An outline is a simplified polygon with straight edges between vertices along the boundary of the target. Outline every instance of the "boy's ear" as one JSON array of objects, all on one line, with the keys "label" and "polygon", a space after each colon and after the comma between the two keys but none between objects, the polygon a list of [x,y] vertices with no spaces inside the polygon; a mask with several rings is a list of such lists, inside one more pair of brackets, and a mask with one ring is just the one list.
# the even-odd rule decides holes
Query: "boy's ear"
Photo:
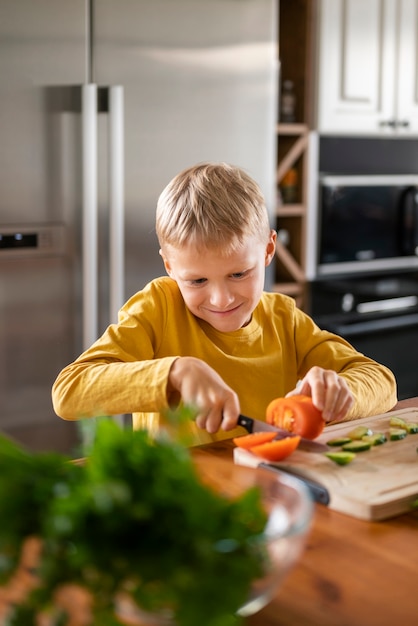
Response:
[{"label": "boy's ear", "polygon": [[169,276],[171,276],[171,267],[169,261],[160,248],[159,253],[162,258],[164,265],[166,271]]},{"label": "boy's ear", "polygon": [[275,254],[276,246],[277,235],[276,231],[272,229],[270,232],[270,236],[266,246],[265,255],[265,266],[267,267],[271,262]]}]

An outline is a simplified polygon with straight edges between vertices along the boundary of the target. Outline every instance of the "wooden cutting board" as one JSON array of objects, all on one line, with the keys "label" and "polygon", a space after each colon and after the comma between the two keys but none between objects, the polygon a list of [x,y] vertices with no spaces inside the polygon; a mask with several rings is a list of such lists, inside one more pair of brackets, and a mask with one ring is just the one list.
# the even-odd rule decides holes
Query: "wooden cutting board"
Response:
[{"label": "wooden cutting board", "polygon": [[[298,474],[323,485],[327,489],[329,496],[328,506],[334,510],[365,520],[383,520],[409,511],[414,505],[418,505],[418,434],[408,434],[404,439],[396,441],[388,441],[367,451],[357,453],[356,458],[348,465],[340,466],[331,461],[322,453],[315,453],[298,450],[282,462],[270,464],[276,468]],[[418,408],[401,410],[326,427],[323,433],[316,440],[325,443],[332,438],[345,435],[356,426],[363,425],[367,426],[375,432],[384,432],[388,436],[390,417],[395,415],[411,422],[418,422]],[[242,448],[234,448],[234,459],[237,464],[256,467],[264,461]],[[340,450],[330,446],[330,451]]]}]

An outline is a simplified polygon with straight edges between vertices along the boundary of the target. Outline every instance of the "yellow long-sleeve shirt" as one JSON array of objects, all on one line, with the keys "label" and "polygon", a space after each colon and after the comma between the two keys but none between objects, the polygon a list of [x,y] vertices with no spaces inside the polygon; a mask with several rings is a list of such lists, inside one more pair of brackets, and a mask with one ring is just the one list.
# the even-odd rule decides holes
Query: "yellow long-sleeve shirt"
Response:
[{"label": "yellow long-sleeve shirt", "polygon": [[[173,361],[180,356],[194,356],[210,364],[238,395],[242,413],[263,420],[267,404],[273,399],[289,392],[311,367],[316,365],[333,370],[345,378],[355,398],[355,404],[346,419],[351,419],[385,412],[396,404],[396,382],[390,370],[361,354],[340,337],[319,329],[310,317],[297,308],[292,298],[276,293],[264,292],[248,326],[229,333],[221,333],[189,312],[174,280],[163,276],[151,282],[127,302],[120,311],[118,324],[111,325],[97,341],[74,362],[63,369],[55,381],[52,392],[53,403],[56,414],[67,420],[99,415],[133,414],[134,427],[158,428],[159,412],[168,408],[167,391],[168,374]],[[244,432],[241,428],[212,435],[190,423],[195,444],[231,437]]]}]

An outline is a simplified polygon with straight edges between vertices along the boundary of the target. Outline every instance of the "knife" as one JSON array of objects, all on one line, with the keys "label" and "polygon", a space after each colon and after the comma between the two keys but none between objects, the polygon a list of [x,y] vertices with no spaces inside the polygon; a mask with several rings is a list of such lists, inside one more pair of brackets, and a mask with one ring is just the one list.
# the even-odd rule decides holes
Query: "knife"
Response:
[{"label": "knife", "polygon": [[[330,503],[330,496],[328,491],[325,486],[307,477],[300,473],[295,469],[288,467],[279,467],[269,463],[265,462],[259,465],[259,467],[278,472],[283,471],[291,474],[296,478],[302,481],[307,487],[314,501],[326,505]],[[277,432],[276,438],[281,439],[292,435],[288,430],[282,429],[261,421],[240,414],[237,424],[244,428],[251,434],[257,432]],[[298,449],[304,450],[310,452],[322,453],[330,449],[328,445],[301,437]]]},{"label": "knife", "polygon": [[261,463],[258,467],[277,472],[281,472],[290,474],[305,484],[309,491],[314,501],[326,505],[328,505],[330,501],[330,496],[328,491],[325,486],[292,469],[287,466],[283,469],[268,463]]},{"label": "knife", "polygon": [[[279,428],[257,419],[251,418],[241,414],[238,419],[237,425],[239,425],[246,429],[248,433],[265,432],[276,432],[276,439],[282,439],[286,437],[293,436],[289,431]],[[322,453],[331,449],[325,444],[323,444],[316,441],[301,437],[298,449],[310,452]]]}]

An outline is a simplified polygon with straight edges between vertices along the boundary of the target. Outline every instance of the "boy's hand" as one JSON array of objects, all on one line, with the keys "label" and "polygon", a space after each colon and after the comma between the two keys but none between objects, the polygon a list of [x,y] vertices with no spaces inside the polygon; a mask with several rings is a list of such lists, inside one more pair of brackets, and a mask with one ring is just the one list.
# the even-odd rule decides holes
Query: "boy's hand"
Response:
[{"label": "boy's hand", "polygon": [[168,394],[179,393],[183,403],[197,408],[198,412],[196,419],[196,423],[200,428],[205,429],[210,433],[216,433],[219,429],[230,430],[236,426],[240,410],[238,396],[211,367],[201,360],[193,357],[178,357],[170,369],[168,383]]},{"label": "boy's hand", "polygon": [[354,403],[354,399],[350,390],[344,378],[340,376],[334,371],[315,366],[309,370],[305,377],[299,382],[295,390],[288,393],[287,396],[300,394],[311,396],[313,403],[322,413],[326,422],[343,420]]}]

